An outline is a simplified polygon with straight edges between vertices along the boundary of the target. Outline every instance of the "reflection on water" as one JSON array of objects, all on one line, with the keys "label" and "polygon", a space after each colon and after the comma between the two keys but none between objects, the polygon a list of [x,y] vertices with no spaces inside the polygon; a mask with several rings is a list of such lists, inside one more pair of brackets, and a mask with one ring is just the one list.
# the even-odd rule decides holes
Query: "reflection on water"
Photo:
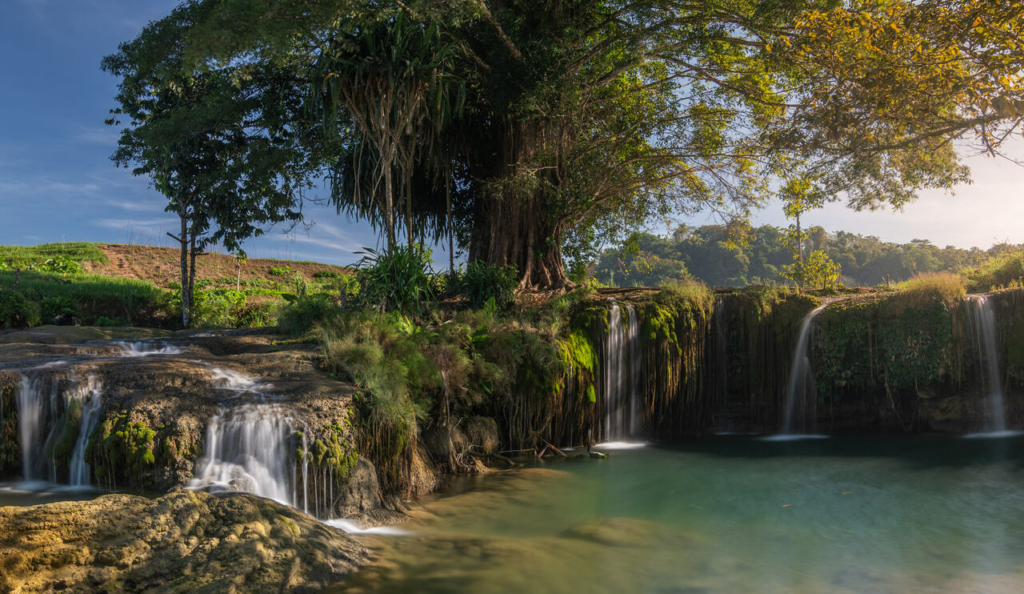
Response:
[{"label": "reflection on water", "polygon": [[378,561],[355,576],[344,588],[353,592],[893,592],[1024,592],[1024,439],[970,440],[928,438],[835,438],[827,440],[766,442],[744,437],[727,437],[669,448],[652,447],[615,452],[609,460],[570,460],[522,470],[462,479],[448,493],[423,500],[405,537],[360,536],[377,551]]},{"label": "reflection on water", "polygon": [[0,507],[11,506],[23,507],[63,501],[91,500],[106,492],[87,485],[62,485],[41,481],[31,481],[33,482],[0,483]]}]

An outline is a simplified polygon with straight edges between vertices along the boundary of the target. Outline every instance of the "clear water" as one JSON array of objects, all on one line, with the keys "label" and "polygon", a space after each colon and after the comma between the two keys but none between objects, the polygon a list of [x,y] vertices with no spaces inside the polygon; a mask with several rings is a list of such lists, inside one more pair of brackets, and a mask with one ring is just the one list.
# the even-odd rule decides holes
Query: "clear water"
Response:
[{"label": "clear water", "polygon": [[975,440],[936,438],[889,438],[873,436],[768,443],[747,437],[724,437],[671,447],[652,447],[614,452],[609,460],[571,460],[457,481],[448,493],[421,501],[407,536],[362,536],[378,551],[379,561],[357,574],[345,588],[354,592],[884,592],[1024,592],[1024,443],[1023,439]]}]

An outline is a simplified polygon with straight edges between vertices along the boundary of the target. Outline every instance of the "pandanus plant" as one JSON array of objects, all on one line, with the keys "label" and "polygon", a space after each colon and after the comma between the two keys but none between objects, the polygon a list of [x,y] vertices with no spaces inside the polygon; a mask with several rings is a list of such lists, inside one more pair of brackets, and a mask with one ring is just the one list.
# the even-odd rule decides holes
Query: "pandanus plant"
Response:
[{"label": "pandanus plant", "polygon": [[465,103],[465,84],[454,72],[457,55],[456,45],[444,40],[438,26],[418,23],[399,13],[337,39],[318,62],[313,85],[313,104],[321,110],[328,137],[341,139],[344,157],[337,163],[333,173],[342,183],[332,184],[336,208],[369,220],[375,229],[384,227],[389,252],[395,245],[396,219],[403,217],[410,247],[415,244],[415,226],[433,223],[435,233],[443,227],[436,217],[413,207],[414,179],[419,175],[446,175],[451,171],[432,154],[437,139],[457,118]]}]

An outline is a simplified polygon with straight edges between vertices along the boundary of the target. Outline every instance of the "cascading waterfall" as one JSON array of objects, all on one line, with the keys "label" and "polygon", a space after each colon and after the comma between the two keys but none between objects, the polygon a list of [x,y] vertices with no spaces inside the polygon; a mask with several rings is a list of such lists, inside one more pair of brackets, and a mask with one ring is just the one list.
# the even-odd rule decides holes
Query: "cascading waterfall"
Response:
[{"label": "cascading waterfall", "polygon": [[69,398],[77,398],[81,403],[81,419],[77,438],[69,465],[69,483],[74,486],[83,487],[90,485],[90,468],[84,459],[90,437],[99,419],[102,408],[101,396],[102,392],[102,387],[93,375],[89,377],[85,385],[69,393]]},{"label": "cascading waterfall", "polygon": [[810,312],[802,321],[800,326],[797,344],[793,355],[788,382],[782,430],[781,436],[793,436],[798,414],[801,423],[809,418],[813,423],[813,415],[807,415],[811,411],[803,410],[797,411],[797,402],[803,403],[805,409],[808,402],[813,403],[816,398],[815,379],[810,361],[811,337],[814,318],[827,307],[827,303],[819,306]]},{"label": "cascading waterfall", "polygon": [[635,309],[632,305],[627,305],[627,326],[623,329],[621,308],[617,303],[613,302],[609,312],[609,325],[605,343],[603,371],[605,417],[604,422],[604,441],[609,442],[640,436],[642,416],[639,383],[640,376],[638,344],[639,330]]},{"label": "cascading waterfall", "polygon": [[177,355],[183,352],[182,348],[162,342],[156,341],[129,341],[118,343],[122,350],[122,356],[129,357],[166,356]]},{"label": "cascading waterfall", "polygon": [[968,299],[971,306],[969,311],[973,325],[979,361],[984,369],[982,385],[985,394],[987,414],[986,419],[986,433],[1006,433],[1005,406],[996,343],[996,325],[994,311],[986,296],[973,296]]},{"label": "cascading waterfall", "polygon": [[25,482],[33,482],[55,478],[53,466],[45,458],[46,444],[49,438],[48,426],[50,421],[58,416],[59,382],[54,380],[48,382],[45,374],[38,373],[22,374],[17,399],[19,430],[22,464],[22,477]]},{"label": "cascading waterfall", "polygon": [[293,436],[296,431],[295,422],[283,406],[272,403],[254,403],[225,408],[211,420],[207,428],[203,456],[197,465],[196,477],[190,481],[189,488],[194,489],[244,491],[297,507],[295,488],[295,468],[292,462]]}]

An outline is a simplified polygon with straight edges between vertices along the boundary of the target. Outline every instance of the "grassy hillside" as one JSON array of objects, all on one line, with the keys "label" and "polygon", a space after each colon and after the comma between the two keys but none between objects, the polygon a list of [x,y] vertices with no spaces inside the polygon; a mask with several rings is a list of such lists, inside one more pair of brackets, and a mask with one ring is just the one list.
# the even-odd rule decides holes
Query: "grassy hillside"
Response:
[{"label": "grassy hillside", "polygon": [[[55,315],[71,312],[87,325],[129,325],[174,328],[179,317],[176,292],[180,287],[179,251],[170,248],[70,242],[32,246],[0,246],[0,292],[14,287],[16,278],[21,299],[14,304],[14,297],[0,295],[0,328],[48,323]],[[307,286],[315,292],[333,292],[338,278],[350,273],[343,267],[316,263],[266,259],[255,259],[240,263],[232,256],[210,253],[199,256],[197,263],[197,320],[204,326],[256,326],[272,323],[278,305],[284,302],[284,296]],[[3,313],[17,308],[19,314]]]}]

